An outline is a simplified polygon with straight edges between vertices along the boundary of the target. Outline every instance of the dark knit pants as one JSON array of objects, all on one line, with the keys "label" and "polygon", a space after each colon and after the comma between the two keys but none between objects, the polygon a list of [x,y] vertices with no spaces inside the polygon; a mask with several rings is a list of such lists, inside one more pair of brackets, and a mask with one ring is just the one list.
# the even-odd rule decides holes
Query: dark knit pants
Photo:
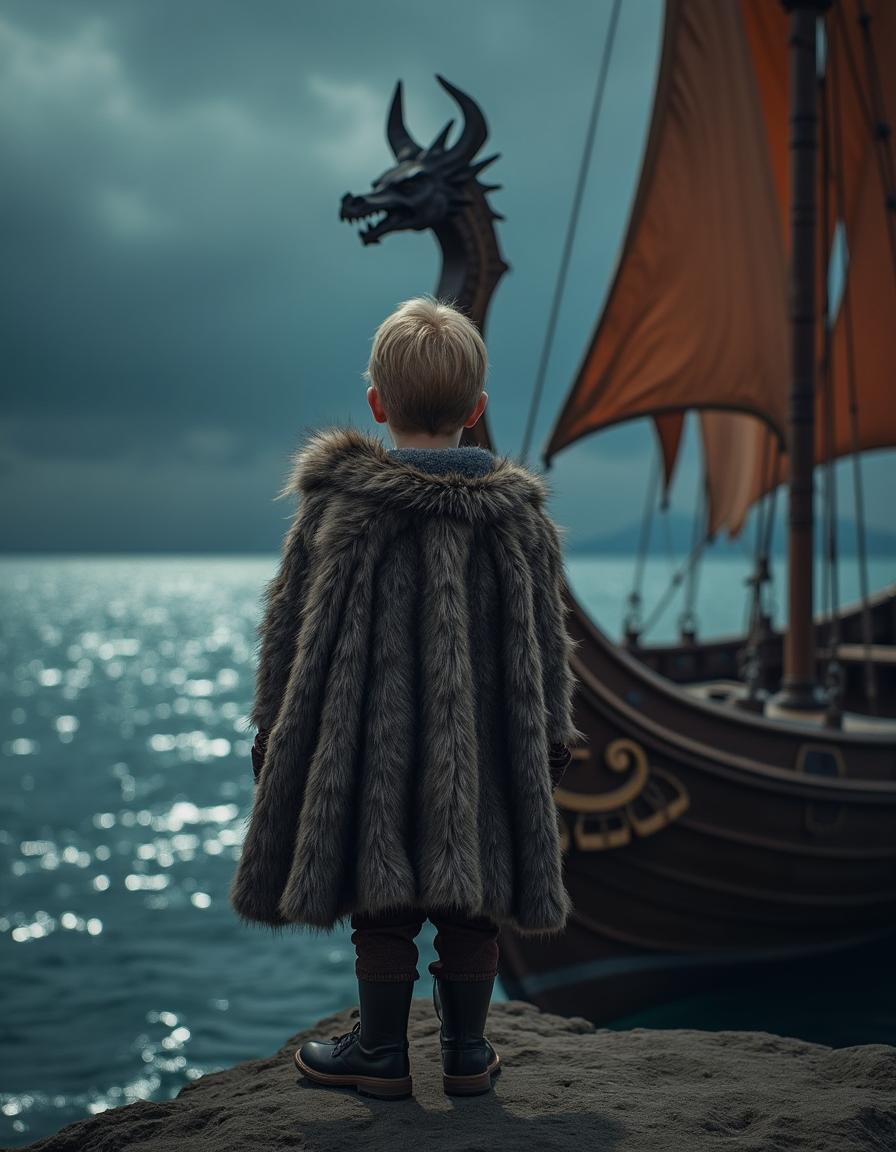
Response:
[{"label": "dark knit pants", "polygon": [[386,914],[368,915],[356,913],[351,917],[352,941],[356,950],[356,975],[358,979],[374,982],[393,982],[420,979],[416,966],[419,956],[415,939],[427,918],[436,926],[435,948],[440,958],[429,965],[429,973],[447,980],[472,981],[491,979],[498,974],[498,926],[485,917],[466,917],[456,913],[408,909]]}]

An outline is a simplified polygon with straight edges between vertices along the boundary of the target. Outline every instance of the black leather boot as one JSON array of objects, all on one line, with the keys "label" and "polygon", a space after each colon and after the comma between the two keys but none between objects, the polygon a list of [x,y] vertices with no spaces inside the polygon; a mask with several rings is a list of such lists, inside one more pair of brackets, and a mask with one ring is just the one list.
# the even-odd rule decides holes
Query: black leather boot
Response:
[{"label": "black leather boot", "polygon": [[492,1078],[500,1069],[500,1057],[483,1034],[495,978],[473,981],[451,981],[439,976],[434,976],[434,1004],[441,1023],[440,1033],[443,1073],[443,1088],[447,1095],[475,1095],[488,1092],[492,1086]]},{"label": "black leather boot", "polygon": [[372,982],[358,979],[360,1019],[351,1031],[329,1042],[309,1041],[295,1053],[295,1063],[303,1074],[316,1083],[333,1087],[355,1087],[359,1093],[379,1098],[402,1098],[412,1094],[408,1051],[407,1028],[414,981]]}]

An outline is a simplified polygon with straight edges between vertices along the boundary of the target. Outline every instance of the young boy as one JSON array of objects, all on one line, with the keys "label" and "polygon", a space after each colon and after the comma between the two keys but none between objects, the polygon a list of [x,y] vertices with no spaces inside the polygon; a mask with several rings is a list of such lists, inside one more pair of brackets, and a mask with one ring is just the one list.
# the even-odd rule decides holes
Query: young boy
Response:
[{"label": "young boy", "polygon": [[567,744],[584,736],[573,726],[572,642],[566,631],[560,534],[546,511],[546,482],[508,458],[459,443],[463,427],[473,427],[486,407],[487,350],[474,323],[449,304],[425,296],[404,302],[376,332],[366,376],[370,408],[377,423],[386,424],[396,448],[351,427],[318,432],[297,453],[285,491],[301,497],[277,575],[267,588],[252,722],[259,729],[252,756],[258,788],[230,900],[241,918],[280,929],[289,924],[326,930],[351,917],[361,1016],[353,1031],[328,1043],[308,1042],[294,1055],[297,1066],[310,1080],[388,1098],[412,1093],[406,1028],[419,958],[414,940],[427,916],[435,924],[434,1001],[440,1017],[444,1090],[450,1094],[487,1093],[501,1061],[483,1033],[498,965],[498,927],[544,936],[563,930],[571,904],[563,883],[558,824],[551,794],[571,756]]}]

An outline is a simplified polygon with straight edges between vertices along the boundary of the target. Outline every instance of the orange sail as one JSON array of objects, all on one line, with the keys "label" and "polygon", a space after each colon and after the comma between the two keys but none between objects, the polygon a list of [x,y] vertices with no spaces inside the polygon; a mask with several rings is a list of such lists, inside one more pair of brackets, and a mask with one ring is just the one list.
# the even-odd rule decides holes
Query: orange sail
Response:
[{"label": "orange sail", "polygon": [[710,407],[751,413],[767,422],[782,439],[786,428],[788,347],[785,256],[760,107],[738,6],[716,0],[669,0],[653,116],[639,185],[613,286],[573,387],[544,449],[545,460],[584,435],[622,420]]},{"label": "orange sail", "polygon": [[[577,439],[622,420],[650,416],[656,422],[667,484],[675,464],[683,414],[689,408],[699,408],[707,477],[709,530],[739,534],[752,503],[787,477],[786,424],[790,371],[788,295],[789,225],[789,17],[782,4],[765,0],[669,0],[653,115],[638,189],[612,288],[572,388],[545,447],[544,462]],[[816,416],[816,461],[857,450],[896,444],[896,406],[888,402],[888,366],[896,361],[896,271],[891,266],[884,195],[868,119],[872,103],[858,18],[862,6],[869,13],[887,112],[896,116],[896,71],[886,63],[896,59],[896,2],[837,0],[827,16],[829,128],[832,156],[837,131],[837,159],[828,181],[828,237],[842,214],[851,254],[846,286],[858,411],[853,428],[847,365],[850,343],[846,307],[841,307],[832,336],[833,442],[827,446],[822,393]],[[817,298],[820,311],[826,263],[819,261]],[[823,340],[819,324],[818,355],[822,358]]]},{"label": "orange sail", "polygon": [[[896,272],[888,230],[886,200],[870,121],[873,104],[859,19],[862,7],[869,16],[872,40],[878,64],[885,113],[896,116],[896,75],[890,63],[896,58],[896,5],[875,0],[840,0],[828,12],[826,100],[832,162],[828,190],[828,237],[833,237],[835,223],[841,219],[849,251],[849,266],[831,337],[830,397],[832,404],[832,435],[827,434],[827,395],[823,371],[823,334],[819,324],[819,365],[815,425],[815,460],[818,465],[857,451],[896,446],[896,406],[892,401],[896,355]],[[775,460],[767,431],[739,415],[703,414],[701,425],[707,465],[711,530],[739,535],[751,506],[772,488],[789,480],[787,453]],[[762,0],[741,0],[762,106],[783,231],[789,254],[786,14],[780,5],[768,5]],[[724,473],[735,459],[745,474],[735,486]],[[819,279],[819,316],[823,312]],[[819,214],[824,200],[819,190]]]}]

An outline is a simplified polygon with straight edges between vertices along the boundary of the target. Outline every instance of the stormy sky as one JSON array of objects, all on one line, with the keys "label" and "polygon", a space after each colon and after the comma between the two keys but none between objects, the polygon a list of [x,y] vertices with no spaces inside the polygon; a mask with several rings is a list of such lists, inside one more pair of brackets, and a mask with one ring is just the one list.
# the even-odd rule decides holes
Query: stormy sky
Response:
[{"label": "stormy sky", "polygon": [[[432,236],[405,232],[367,249],[337,214],[343,193],[363,191],[391,162],[383,127],[395,80],[404,80],[407,125],[426,144],[458,110],[434,79],[439,72],[479,101],[492,133],[483,153],[501,152],[487,177],[505,187],[491,196],[510,273],[498,288],[488,322],[490,425],[500,452],[519,453],[611,6],[610,0],[492,0],[449,4],[215,0],[6,0],[0,3],[0,147],[2,151],[0,313],[0,476],[4,551],[276,550],[291,509],[275,500],[292,452],[309,428],[347,421],[384,435],[368,412],[362,375],[375,325],[403,298],[436,288],[439,261]],[[621,14],[576,249],[534,442],[533,466],[580,358],[615,264],[638,171],[657,64],[662,0],[626,0]],[[653,439],[640,422],[590,438],[559,458],[551,472],[555,512],[575,537],[611,533],[639,517]],[[695,490],[696,456],[691,435],[676,487],[675,506],[687,513]],[[885,527],[884,467],[869,467],[870,520]]]}]

